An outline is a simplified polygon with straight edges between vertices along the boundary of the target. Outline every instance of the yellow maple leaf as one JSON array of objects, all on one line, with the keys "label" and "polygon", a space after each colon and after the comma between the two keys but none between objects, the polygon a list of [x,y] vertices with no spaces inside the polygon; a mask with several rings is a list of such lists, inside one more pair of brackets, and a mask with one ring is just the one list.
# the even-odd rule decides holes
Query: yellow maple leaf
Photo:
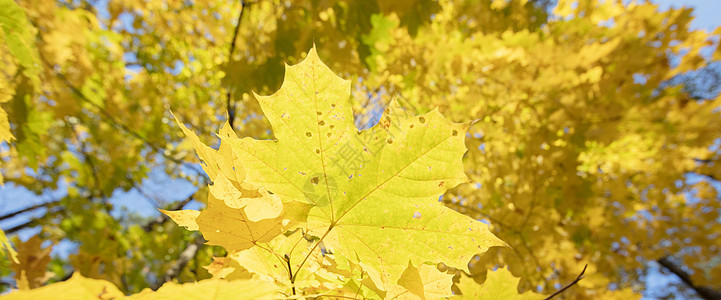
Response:
[{"label": "yellow maple leaf", "polygon": [[460,281],[457,285],[462,294],[454,297],[458,299],[506,300],[526,300],[541,299],[545,298],[541,295],[530,292],[519,293],[517,287],[520,279],[513,276],[509,270],[504,267],[492,272],[488,272],[486,280],[483,284],[476,283],[472,278],[465,276],[461,276]]},{"label": "yellow maple leaf", "polygon": [[120,292],[116,286],[109,282],[102,280],[86,278],[76,272],[69,280],[52,284],[34,289],[14,292],[1,296],[0,299],[8,299],[21,300],[26,299],[30,300],[41,299],[74,300],[92,299],[97,300],[115,299],[125,296]]}]

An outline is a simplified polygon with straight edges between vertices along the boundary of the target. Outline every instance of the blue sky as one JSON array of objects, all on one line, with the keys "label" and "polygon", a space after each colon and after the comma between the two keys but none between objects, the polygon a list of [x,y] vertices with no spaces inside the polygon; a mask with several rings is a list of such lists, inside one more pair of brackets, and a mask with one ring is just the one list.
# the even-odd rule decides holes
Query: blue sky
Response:
[{"label": "blue sky", "polygon": [[693,29],[704,29],[711,32],[716,27],[721,26],[721,0],[652,0],[651,2],[659,4],[663,10],[665,10],[671,7],[677,8],[682,7],[695,7],[693,14],[695,18],[692,24]]}]

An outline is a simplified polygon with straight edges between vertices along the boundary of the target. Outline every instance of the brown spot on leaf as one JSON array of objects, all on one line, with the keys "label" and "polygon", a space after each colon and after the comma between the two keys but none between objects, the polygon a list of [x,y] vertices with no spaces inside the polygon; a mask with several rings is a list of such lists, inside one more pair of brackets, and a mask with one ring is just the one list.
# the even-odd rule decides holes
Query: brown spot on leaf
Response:
[{"label": "brown spot on leaf", "polygon": [[324,126],[325,124],[324,120],[322,120],[317,123],[321,126]]},{"label": "brown spot on leaf", "polygon": [[312,184],[317,185],[319,182],[319,177],[317,176],[312,178],[311,177],[310,181]]},{"label": "brown spot on leaf", "polygon": [[419,119],[420,123],[424,124],[426,120],[425,119],[425,118],[421,116],[420,118],[419,116]]},{"label": "brown spot on leaf", "polygon": [[312,133],[310,132],[306,132],[306,136],[308,137],[312,137]]},{"label": "brown spot on leaf", "polygon": [[457,130],[453,130],[452,133],[453,136],[457,136],[458,135],[458,131]]}]

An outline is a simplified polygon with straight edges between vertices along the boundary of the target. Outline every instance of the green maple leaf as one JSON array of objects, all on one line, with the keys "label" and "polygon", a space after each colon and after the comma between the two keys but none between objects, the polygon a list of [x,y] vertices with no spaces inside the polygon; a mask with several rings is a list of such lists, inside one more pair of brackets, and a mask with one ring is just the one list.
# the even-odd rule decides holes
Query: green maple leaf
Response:
[{"label": "green maple leaf", "polygon": [[378,125],[360,132],[355,128],[349,99],[350,82],[335,75],[317,56],[315,49],[311,49],[306,59],[298,65],[287,67],[284,82],[280,90],[271,96],[256,96],[278,140],[267,140],[220,138],[230,144],[234,154],[244,165],[246,183],[264,187],[288,201],[304,202],[312,205],[308,218],[309,232],[320,237],[327,249],[362,264],[378,287],[396,284],[410,262],[414,267],[426,262],[443,262],[452,267],[467,270],[467,264],[472,255],[485,252],[490,246],[506,245],[490,233],[486,225],[443,206],[437,199],[448,189],[467,181],[462,164],[462,157],[466,150],[464,138],[468,125],[452,123],[435,110],[420,116],[414,116],[402,110],[394,101],[384,113]]},{"label": "green maple leaf", "polygon": [[15,1],[9,0],[0,0],[0,28],[3,32],[0,35],[0,40],[4,40],[10,51],[17,60],[19,65],[23,67],[23,72],[33,83],[36,88],[40,86],[39,74],[40,70],[40,62],[35,42],[35,29],[28,21],[24,10]]}]

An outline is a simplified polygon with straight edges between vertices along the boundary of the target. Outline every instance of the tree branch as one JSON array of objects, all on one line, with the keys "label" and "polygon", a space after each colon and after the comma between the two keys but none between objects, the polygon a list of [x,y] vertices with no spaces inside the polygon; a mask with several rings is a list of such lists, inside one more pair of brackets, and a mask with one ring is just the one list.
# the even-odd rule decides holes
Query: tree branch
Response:
[{"label": "tree branch", "polygon": [[577,276],[575,280],[565,286],[552,294],[543,300],[547,300],[551,299],[559,294],[563,292],[580,281],[580,280],[584,278],[583,276],[587,267],[587,265],[585,265],[581,273]]},{"label": "tree branch", "polygon": [[699,286],[695,285],[692,281],[690,275],[688,274],[678,266],[673,263],[668,257],[662,257],[656,261],[667,270],[675,275],[704,299],[709,300],[717,300],[721,299],[721,292],[712,289],[707,287]]},{"label": "tree branch", "polygon": [[53,201],[47,202],[39,204],[29,207],[13,212],[0,216],[0,221],[10,218],[11,218],[17,215],[27,212],[40,208],[50,206],[59,203],[59,200],[55,200]]},{"label": "tree branch", "polygon": [[33,226],[41,225],[40,220],[49,216],[50,215],[55,215],[61,211],[62,210],[57,210],[50,212],[50,211],[46,213],[43,217],[37,218],[32,219],[26,222],[7,229],[2,231],[4,231],[6,235],[10,235],[17,232],[18,231],[28,227],[35,227]]},{"label": "tree branch", "polygon": [[178,258],[166,272],[161,280],[160,280],[153,285],[152,289],[156,290],[166,282],[170,281],[178,276],[180,272],[187,264],[197,253],[200,247],[205,241],[202,236],[198,236],[195,240],[186,247],[180,254]]},{"label": "tree branch", "polygon": [[37,219],[33,219],[31,220],[26,222],[7,229],[2,230],[4,231],[6,235],[10,235],[22,229],[27,227],[31,227],[37,225]]},{"label": "tree branch", "polygon": [[[232,57],[236,47],[236,42],[238,33],[242,19],[243,13],[248,4],[244,1],[240,0],[241,8],[237,19],[237,23],[234,29],[234,32],[228,57],[228,62],[232,61]],[[235,106],[232,102],[232,93],[229,87],[226,94],[227,98],[226,102],[228,114],[228,120],[230,128],[232,129],[234,128],[235,110]]]}]

